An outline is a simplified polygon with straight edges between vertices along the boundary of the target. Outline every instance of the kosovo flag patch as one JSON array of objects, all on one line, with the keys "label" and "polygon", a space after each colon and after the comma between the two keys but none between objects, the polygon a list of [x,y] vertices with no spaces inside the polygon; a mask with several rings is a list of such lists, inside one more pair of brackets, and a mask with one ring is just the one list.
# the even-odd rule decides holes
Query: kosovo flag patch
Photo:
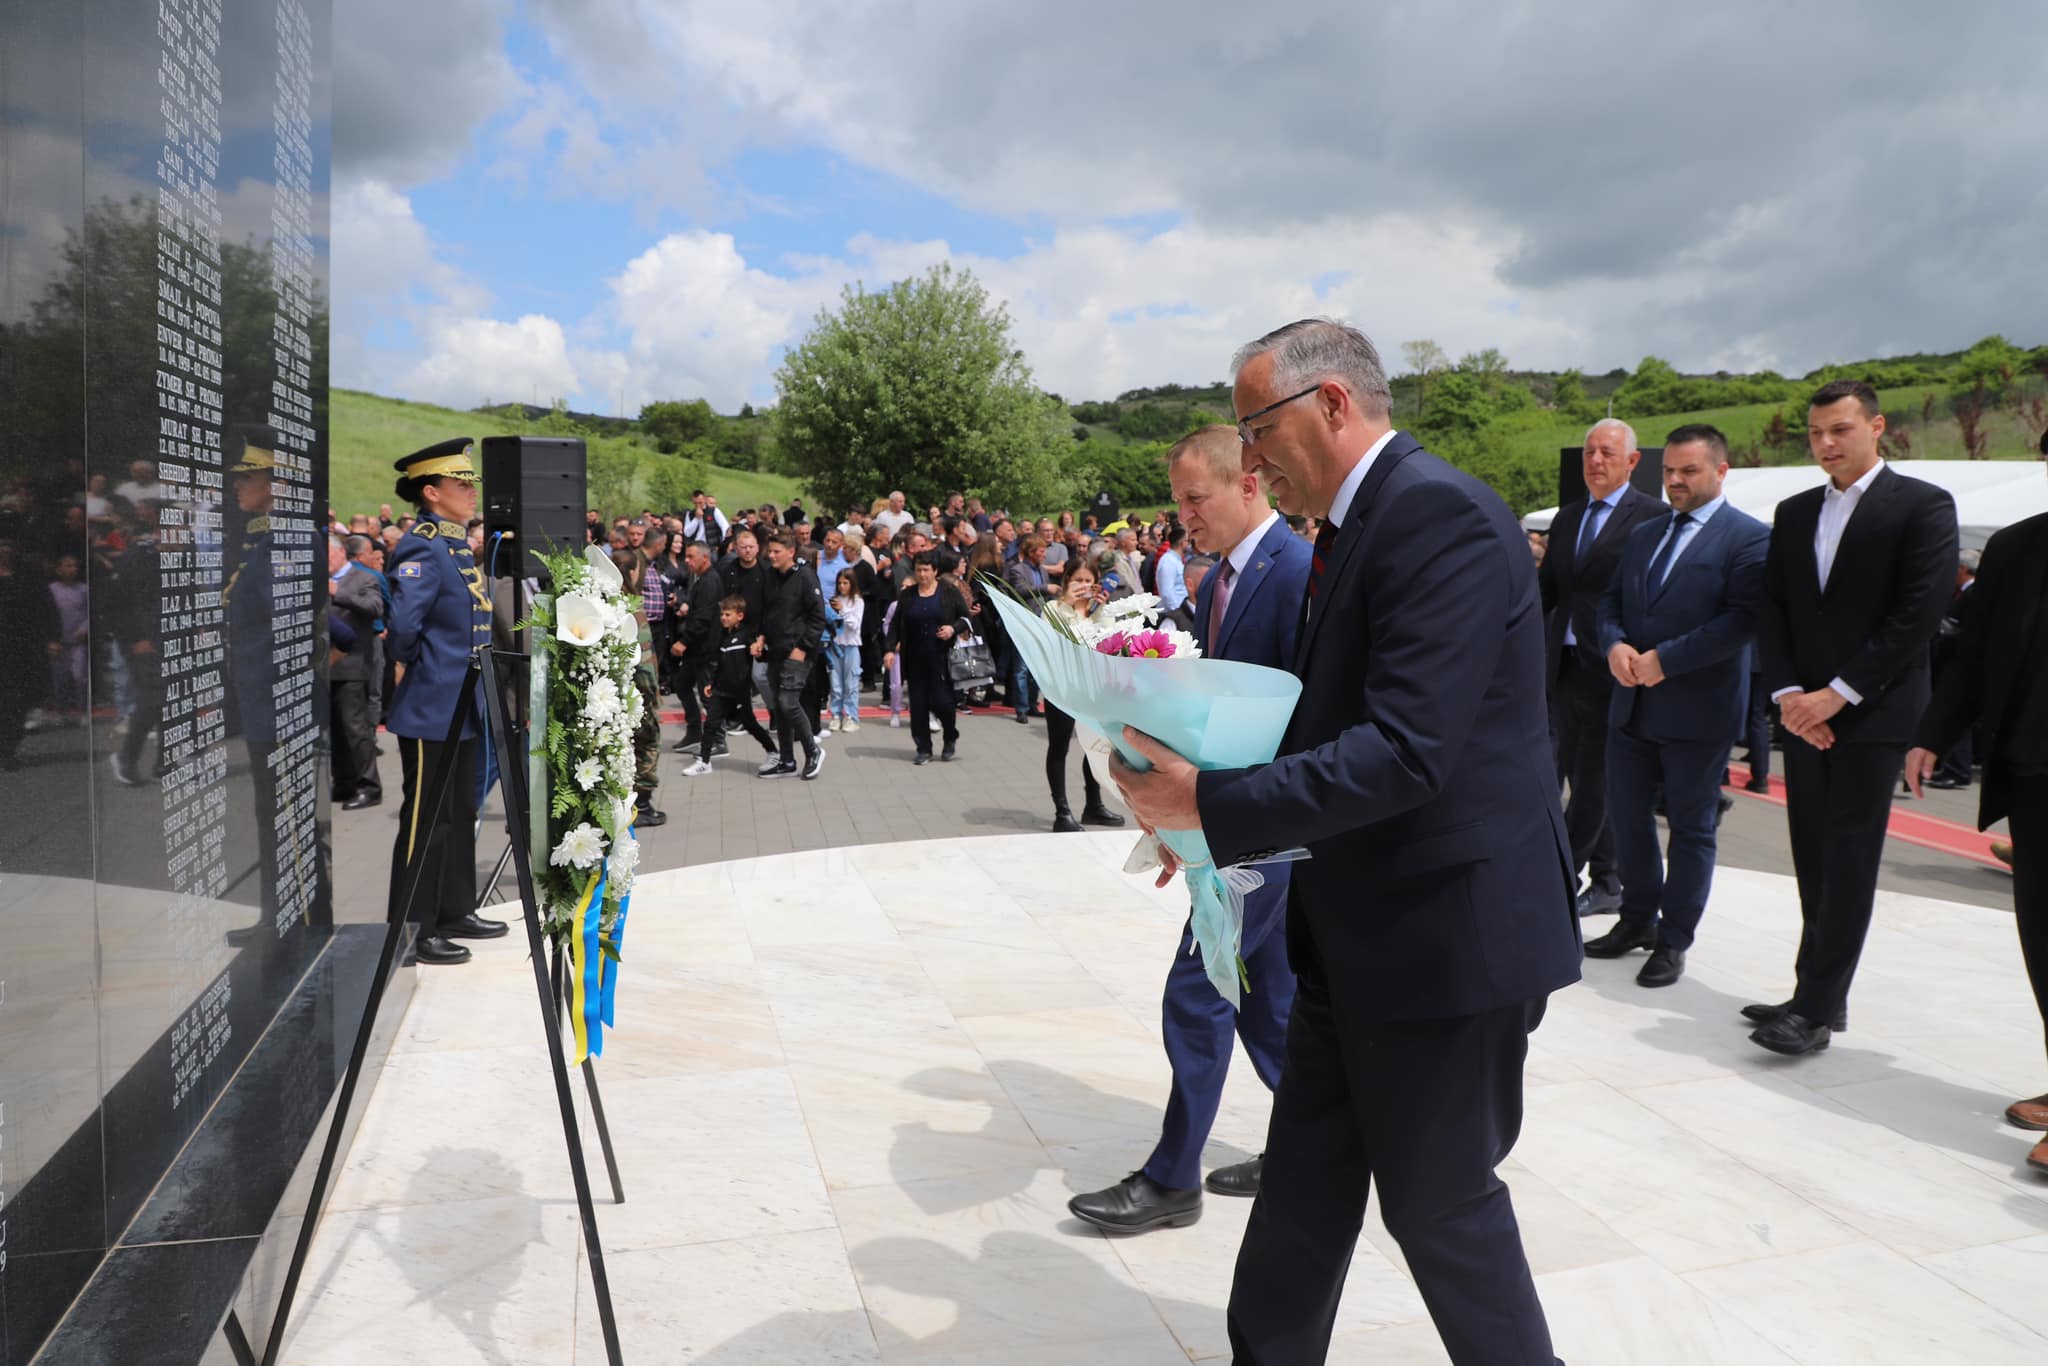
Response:
[{"label": "kosovo flag patch", "polygon": [[421,576],[421,563],[417,561],[409,561],[400,565],[398,571],[399,576],[416,578]]}]

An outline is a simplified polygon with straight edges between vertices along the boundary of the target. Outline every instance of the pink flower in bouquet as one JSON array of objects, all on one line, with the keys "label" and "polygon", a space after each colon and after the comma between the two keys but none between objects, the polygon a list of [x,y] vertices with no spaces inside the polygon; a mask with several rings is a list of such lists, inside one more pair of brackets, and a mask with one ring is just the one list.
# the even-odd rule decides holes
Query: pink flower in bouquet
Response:
[{"label": "pink flower in bouquet", "polygon": [[1132,633],[1125,653],[1133,657],[1146,658],[1167,658],[1175,655],[1175,644],[1168,632],[1157,630],[1148,630]]},{"label": "pink flower in bouquet", "polygon": [[1131,634],[1123,631],[1115,631],[1097,640],[1094,648],[1097,652],[1119,657],[1126,656]]}]

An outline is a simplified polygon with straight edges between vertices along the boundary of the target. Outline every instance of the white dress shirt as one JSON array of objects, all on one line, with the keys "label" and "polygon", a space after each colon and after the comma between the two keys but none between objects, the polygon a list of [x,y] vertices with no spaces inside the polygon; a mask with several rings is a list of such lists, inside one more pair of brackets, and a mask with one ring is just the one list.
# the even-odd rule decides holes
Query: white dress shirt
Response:
[{"label": "white dress shirt", "polygon": [[[1837,489],[1831,481],[1825,487],[1823,504],[1817,521],[1814,544],[1819,583],[1823,593],[1827,586],[1843,535],[1857,507],[1886,464],[1880,457],[1868,471],[1847,489]],[[1860,705],[1863,700],[1860,694],[1841,678],[1836,676],[1828,686],[1853,705]],[[1788,694],[1802,691],[1798,686],[1779,689],[1771,695],[1774,702]]]},{"label": "white dress shirt", "polygon": [[1225,558],[1230,566],[1232,580],[1240,578],[1268,532],[1278,519],[1278,513],[1269,509],[1264,518],[1232,548]]},{"label": "white dress shirt", "polygon": [[1341,527],[1361,485],[1378,457],[1396,433],[1390,429],[1370,446],[1346,477],[1333,499],[1326,521]]}]

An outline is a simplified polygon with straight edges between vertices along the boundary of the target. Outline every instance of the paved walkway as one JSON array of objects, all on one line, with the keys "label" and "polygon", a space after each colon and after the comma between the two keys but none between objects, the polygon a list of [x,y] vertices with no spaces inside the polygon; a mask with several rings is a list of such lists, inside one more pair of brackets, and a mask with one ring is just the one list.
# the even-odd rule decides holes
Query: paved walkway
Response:
[{"label": "paved walkway", "polygon": [[[756,779],[757,747],[742,734],[712,776],[688,780],[680,775],[689,759],[664,749],[659,805],[671,815],[667,826],[643,832],[643,865],[656,870],[792,852],[923,839],[1045,831],[1052,817],[1044,777],[1045,731],[1042,719],[1018,727],[1007,710],[963,714],[958,762],[913,768],[910,732],[868,720],[856,734],[827,736],[827,767],[816,782]],[[382,763],[388,795],[385,805],[361,812],[334,811],[338,912],[353,921],[381,919],[397,813],[397,756],[388,752]],[[2010,874],[1957,854],[1895,839],[1888,846],[1880,881],[1883,889],[2010,910]],[[1721,866],[1791,874],[1782,797],[1766,798],[1739,791],[1721,832]],[[1898,809],[1915,820],[1937,819],[1957,838],[1975,829],[1976,793],[1934,793],[1923,803],[1901,797]],[[495,803],[478,853],[485,877],[505,846]],[[1077,750],[1068,757],[1068,786],[1077,808],[1082,793]],[[665,747],[680,738],[680,725],[664,726]]]},{"label": "paved walkway", "polygon": [[[1046,834],[888,844],[683,868],[646,877],[635,896],[617,1031],[600,1065],[629,1200],[599,1215],[629,1362],[781,1365],[866,1362],[1142,1366],[1228,1359],[1222,1308],[1248,1205],[1214,1198],[1195,1227],[1112,1241],[1070,1219],[1064,1201],[1136,1167],[1156,1134],[1167,1075],[1158,1040],[1158,989],[1183,911],[1177,897],[1117,872],[1128,836]],[[1886,892],[1858,982],[1852,1031],[1816,1058],[1781,1060],[1747,1044],[1737,1005],[1784,992],[1799,924],[1788,878],[1724,868],[1687,979],[1665,992],[1635,988],[1632,963],[1588,963],[1586,982],[1558,994],[1531,1051],[1528,1122],[1507,1176],[1561,1355],[1578,1366],[2034,1363],[2048,1357],[2048,1184],[2020,1166],[2031,1139],[1998,1120],[2009,1098],[2042,1090],[2039,1026],[2013,947],[2010,914]],[[380,1080],[313,1255],[290,1361],[314,1364],[552,1366],[603,1361],[523,946],[501,940],[465,969],[423,973],[399,1044]],[[1371,1216],[1347,1285],[1332,1361],[1423,1362],[1444,1359],[1396,1250]],[[1268,1101],[1240,1056],[1207,1157],[1219,1164],[1258,1149]]]}]

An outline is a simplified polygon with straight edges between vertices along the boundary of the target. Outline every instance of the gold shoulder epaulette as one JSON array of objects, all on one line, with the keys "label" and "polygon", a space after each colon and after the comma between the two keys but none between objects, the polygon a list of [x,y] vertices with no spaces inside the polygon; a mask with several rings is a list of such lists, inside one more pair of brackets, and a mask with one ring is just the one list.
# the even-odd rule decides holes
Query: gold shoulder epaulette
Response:
[{"label": "gold shoulder epaulette", "polygon": [[245,527],[245,534],[254,535],[267,534],[270,530],[270,518],[267,514],[250,518]]},{"label": "gold shoulder epaulette", "polygon": [[415,534],[427,539],[433,539],[437,534],[436,523],[423,520],[415,523],[412,530]]}]

